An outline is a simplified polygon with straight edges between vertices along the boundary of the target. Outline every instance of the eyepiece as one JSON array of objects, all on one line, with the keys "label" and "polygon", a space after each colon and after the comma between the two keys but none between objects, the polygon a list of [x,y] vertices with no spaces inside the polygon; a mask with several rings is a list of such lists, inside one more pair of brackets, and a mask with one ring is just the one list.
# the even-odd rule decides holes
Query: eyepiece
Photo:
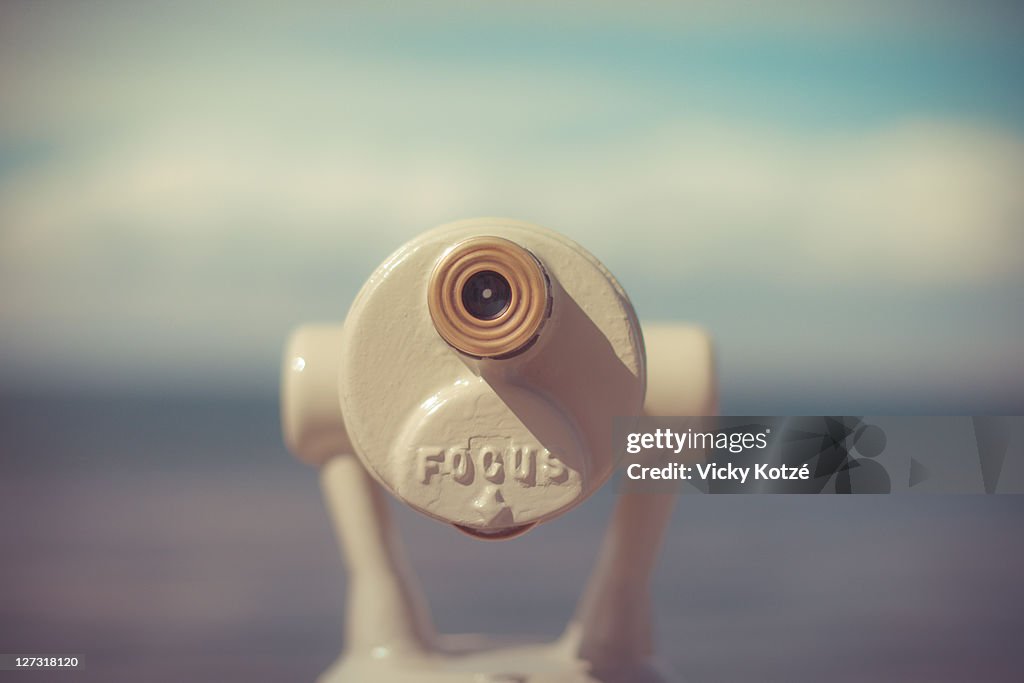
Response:
[{"label": "eyepiece", "polygon": [[472,238],[457,244],[445,253],[435,266],[428,285],[428,307],[434,326],[445,341],[460,352],[479,358],[494,358],[515,355],[529,346],[539,333],[550,312],[551,295],[549,279],[540,262],[526,249],[506,239],[488,236]]},{"label": "eyepiece", "polygon": [[487,270],[475,273],[467,280],[462,290],[462,303],[467,312],[477,319],[486,321],[496,319],[508,308],[511,301],[511,288],[507,280],[500,274],[494,271]]}]

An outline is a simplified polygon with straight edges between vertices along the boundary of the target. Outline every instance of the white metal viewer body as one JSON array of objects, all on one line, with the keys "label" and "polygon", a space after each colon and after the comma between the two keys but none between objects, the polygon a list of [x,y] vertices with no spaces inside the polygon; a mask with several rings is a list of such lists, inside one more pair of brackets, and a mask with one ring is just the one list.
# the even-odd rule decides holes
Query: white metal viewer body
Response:
[{"label": "white metal viewer body", "polygon": [[385,489],[418,511],[480,539],[509,539],[572,509],[608,480],[613,468],[611,418],[630,415],[711,415],[716,409],[716,387],[710,341],[701,329],[677,324],[640,326],[627,296],[609,272],[579,245],[547,229],[506,219],[477,219],[441,226],[406,243],[373,273],[355,300],[343,325],[305,326],[292,333],[283,361],[282,418],[286,445],[299,459],[320,469],[322,487],[349,572],[345,648],[340,658],[321,676],[320,683],[435,681],[439,683],[584,682],[650,683],[673,680],[653,659],[649,581],[675,495],[627,492],[619,496],[597,566],[562,637],[552,643],[508,644],[482,635],[444,636],[435,633],[422,593],[404,555],[384,498]]}]

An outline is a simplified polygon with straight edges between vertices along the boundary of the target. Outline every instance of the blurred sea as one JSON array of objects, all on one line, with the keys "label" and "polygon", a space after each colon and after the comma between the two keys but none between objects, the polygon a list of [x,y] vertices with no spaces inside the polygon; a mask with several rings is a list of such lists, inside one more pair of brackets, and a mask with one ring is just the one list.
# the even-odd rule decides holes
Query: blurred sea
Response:
[{"label": "blurred sea", "polygon": [[[0,402],[0,644],[4,653],[72,653],[81,655],[86,669],[47,675],[61,681],[311,681],[339,652],[345,580],[313,472],[285,454],[273,400],[7,397]],[[686,497],[677,509],[654,585],[659,648],[687,681],[1016,681],[1024,663],[1018,639],[1024,631],[1024,544],[1020,533],[1024,503],[1019,497]],[[591,568],[613,495],[607,486],[581,509],[506,544],[481,544],[405,509],[394,508],[441,630],[558,635]]]},{"label": "blurred sea", "polygon": [[[288,456],[280,442],[276,402],[260,398],[211,400],[132,398],[109,399],[9,396],[0,400],[0,653],[81,655],[85,669],[33,675],[0,672],[0,679],[76,681],[307,681],[323,670],[340,651],[345,579],[312,471]],[[1024,659],[1018,640],[1024,631],[1023,499],[1012,496],[772,497],[691,495],[680,499],[654,584],[659,649],[687,681],[1018,681]],[[591,566],[615,495],[606,487],[584,506],[514,541],[480,543],[395,505],[398,518],[442,632],[485,631],[555,637],[568,618]]]}]

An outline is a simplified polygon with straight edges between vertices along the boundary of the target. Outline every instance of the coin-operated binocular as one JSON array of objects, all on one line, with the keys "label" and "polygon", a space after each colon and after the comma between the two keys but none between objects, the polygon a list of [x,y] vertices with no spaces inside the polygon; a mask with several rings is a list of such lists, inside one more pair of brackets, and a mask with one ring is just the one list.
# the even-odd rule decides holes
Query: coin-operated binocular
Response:
[{"label": "coin-operated binocular", "polygon": [[670,681],[652,660],[648,581],[674,499],[671,494],[626,493],[619,496],[595,572],[563,637],[553,643],[511,646],[482,636],[439,636],[435,630],[388,513],[384,490],[420,512],[481,540],[511,539],[572,509],[608,480],[614,467],[612,419],[632,415],[710,415],[715,409],[715,382],[709,340],[699,329],[678,325],[641,326],[625,293],[609,272],[587,251],[557,233],[519,221],[478,219],[444,225],[411,240],[376,269],[355,299],[343,326],[303,326],[292,335],[283,358],[282,417],[286,445],[300,459],[317,467],[349,572],[345,653],[320,679],[321,683],[377,681],[499,682],[528,681]]}]

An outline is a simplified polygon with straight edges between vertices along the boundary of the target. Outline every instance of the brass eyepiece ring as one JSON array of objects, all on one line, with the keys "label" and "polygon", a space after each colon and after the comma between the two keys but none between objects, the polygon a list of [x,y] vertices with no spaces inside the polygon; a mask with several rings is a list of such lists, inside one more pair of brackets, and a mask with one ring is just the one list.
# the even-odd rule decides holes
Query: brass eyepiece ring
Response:
[{"label": "brass eyepiece ring", "polygon": [[445,341],[460,352],[479,358],[507,357],[523,350],[536,338],[550,312],[551,297],[549,279],[540,262],[526,249],[506,239],[489,236],[469,238],[455,245],[441,257],[430,276],[427,295],[428,308],[435,327]]}]

